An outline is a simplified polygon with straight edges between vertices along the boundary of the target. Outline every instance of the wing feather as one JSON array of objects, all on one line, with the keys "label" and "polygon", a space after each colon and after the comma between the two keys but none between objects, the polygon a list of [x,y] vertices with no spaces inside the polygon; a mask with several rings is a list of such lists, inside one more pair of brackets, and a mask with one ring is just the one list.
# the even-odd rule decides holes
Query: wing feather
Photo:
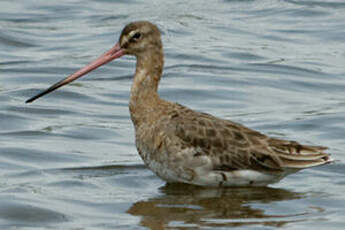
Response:
[{"label": "wing feather", "polygon": [[324,164],[332,161],[328,154],[323,151],[328,148],[319,146],[302,145],[294,141],[281,140],[276,138],[272,138],[234,122],[217,118],[209,114],[196,112],[180,105],[179,109],[172,112],[172,124],[174,128],[174,134],[190,147],[197,149],[198,153],[210,156],[213,160],[215,170],[220,169],[234,170],[239,169],[270,170],[276,170],[281,171],[287,168],[300,169]]}]

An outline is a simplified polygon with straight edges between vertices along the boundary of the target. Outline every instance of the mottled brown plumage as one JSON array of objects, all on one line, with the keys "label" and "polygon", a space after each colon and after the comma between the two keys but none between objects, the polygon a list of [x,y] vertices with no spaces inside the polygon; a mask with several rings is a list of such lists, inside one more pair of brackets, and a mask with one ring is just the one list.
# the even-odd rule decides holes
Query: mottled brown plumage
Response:
[{"label": "mottled brown plumage", "polygon": [[[293,141],[289,141],[272,138],[228,120],[217,118],[211,115],[194,111],[181,105],[166,101],[160,98],[157,93],[157,89],[163,66],[163,52],[159,34],[155,26],[147,22],[131,23],[125,28],[120,40],[133,31],[150,31],[150,27],[154,32],[146,34],[143,32],[142,45],[134,44],[136,52],[132,51],[130,42],[126,46],[130,53],[137,57],[137,66],[131,93],[130,110],[136,133],[136,142],[138,150],[145,163],[162,178],[168,181],[194,183],[204,185],[198,178],[200,173],[208,174],[208,170],[216,173],[215,180],[218,182],[211,185],[234,185],[227,181],[232,178],[234,172],[244,170],[251,170],[274,176],[263,182],[259,180],[257,184],[264,184],[273,182],[290,173],[303,168],[320,165],[330,162],[329,155],[323,152],[326,148],[317,146],[305,146]],[[239,183],[240,185],[249,184],[256,184],[255,180],[243,180],[247,183]]]},{"label": "mottled brown plumage", "polygon": [[74,80],[88,72],[109,61],[126,54],[133,55],[137,58],[136,69],[132,86],[129,109],[135,129],[137,149],[145,164],[163,179],[169,182],[181,182],[207,186],[227,186],[264,185],[276,182],[285,176],[301,169],[325,164],[332,161],[328,154],[324,152],[325,147],[317,146],[302,145],[294,141],[289,141],[272,138],[234,122],[218,118],[209,114],[197,112],[178,104],[161,99],[157,92],[158,86],[163,69],[164,59],[162,44],[158,28],[150,22],[141,21],[128,24],[123,30],[118,43],[109,51],[92,63],[38,95],[27,101],[30,102],[40,96]]}]

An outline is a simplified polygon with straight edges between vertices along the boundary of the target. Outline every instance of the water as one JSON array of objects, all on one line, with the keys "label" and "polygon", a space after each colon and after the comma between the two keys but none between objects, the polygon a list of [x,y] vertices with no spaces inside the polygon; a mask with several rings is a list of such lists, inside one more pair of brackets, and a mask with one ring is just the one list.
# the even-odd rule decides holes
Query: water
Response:
[{"label": "water", "polygon": [[[221,1],[192,0],[188,1],[83,1],[77,0],[49,1],[39,0],[15,1],[1,0],[0,8],[0,161],[0,229],[7,229],[217,229],[277,229],[281,228],[298,229],[343,229],[345,224],[344,169],[345,99],[345,2],[338,0],[316,1],[273,0]],[[135,59],[126,57],[116,61],[32,104],[24,104],[25,100],[96,58],[115,43],[123,26],[131,21],[145,19],[156,23],[162,31],[166,57],[166,67],[160,87],[160,96],[198,110],[236,121],[273,136],[288,139],[295,139],[303,143],[326,145],[337,163],[303,171],[267,188],[208,189],[180,185],[168,186],[144,166],[134,147],[134,133],[127,106]]]}]

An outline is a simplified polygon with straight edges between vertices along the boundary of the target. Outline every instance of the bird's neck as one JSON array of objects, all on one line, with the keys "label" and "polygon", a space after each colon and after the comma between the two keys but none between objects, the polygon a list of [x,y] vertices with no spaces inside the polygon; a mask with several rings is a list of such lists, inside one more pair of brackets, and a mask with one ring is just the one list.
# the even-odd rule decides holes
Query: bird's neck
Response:
[{"label": "bird's neck", "polygon": [[136,71],[134,77],[133,83],[131,89],[130,106],[129,106],[131,114],[132,119],[135,125],[143,120],[147,116],[153,112],[155,108],[159,103],[161,99],[159,97],[157,90],[158,90],[158,86],[163,69],[164,61],[163,54],[163,50],[151,50],[150,52],[137,56]]}]

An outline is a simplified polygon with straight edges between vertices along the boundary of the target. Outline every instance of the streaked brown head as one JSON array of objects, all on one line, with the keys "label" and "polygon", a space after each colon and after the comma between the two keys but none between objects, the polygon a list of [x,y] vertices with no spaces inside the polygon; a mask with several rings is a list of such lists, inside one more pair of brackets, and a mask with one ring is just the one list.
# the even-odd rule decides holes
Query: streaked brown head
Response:
[{"label": "streaked brown head", "polygon": [[151,51],[153,49],[162,49],[162,45],[160,32],[158,28],[153,24],[147,21],[139,21],[137,22],[133,22],[125,26],[125,27],[122,31],[119,41],[120,47],[125,50],[126,54],[137,56],[147,51]]}]

